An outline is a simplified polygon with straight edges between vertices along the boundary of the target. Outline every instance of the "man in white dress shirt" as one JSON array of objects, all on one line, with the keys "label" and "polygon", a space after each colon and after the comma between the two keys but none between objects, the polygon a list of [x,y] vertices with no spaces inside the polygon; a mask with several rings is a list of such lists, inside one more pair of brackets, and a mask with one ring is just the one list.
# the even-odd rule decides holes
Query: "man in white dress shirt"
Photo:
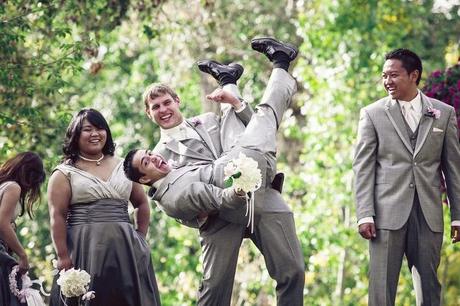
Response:
[{"label": "man in white dress shirt", "polygon": [[417,89],[422,73],[422,64],[420,58],[412,51],[405,49],[398,49],[386,54],[382,74],[384,86],[389,95],[361,109],[358,131],[358,138],[354,161],[356,203],[359,231],[362,237],[369,240],[370,266],[369,305],[394,305],[402,259],[405,254],[413,279],[417,305],[439,305],[441,288],[437,277],[443,233],[443,211],[440,185],[442,175],[444,176],[449,200],[452,223],[451,237],[454,243],[459,241],[460,199],[460,151],[458,130],[455,110],[451,106],[426,96]]}]

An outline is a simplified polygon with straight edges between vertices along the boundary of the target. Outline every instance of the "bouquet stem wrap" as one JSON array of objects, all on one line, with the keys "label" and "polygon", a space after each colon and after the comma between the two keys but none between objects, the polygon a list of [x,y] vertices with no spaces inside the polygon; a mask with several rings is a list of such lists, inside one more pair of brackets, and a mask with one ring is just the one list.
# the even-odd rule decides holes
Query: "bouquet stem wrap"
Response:
[{"label": "bouquet stem wrap", "polygon": [[246,215],[248,219],[247,227],[250,227],[252,234],[254,229],[254,213],[255,199],[254,192],[260,188],[262,181],[261,171],[258,167],[258,163],[251,157],[247,157],[244,153],[240,153],[238,158],[231,160],[226,166],[224,170],[225,178],[225,187],[227,188],[232,187],[236,193],[244,192],[246,200]]}]

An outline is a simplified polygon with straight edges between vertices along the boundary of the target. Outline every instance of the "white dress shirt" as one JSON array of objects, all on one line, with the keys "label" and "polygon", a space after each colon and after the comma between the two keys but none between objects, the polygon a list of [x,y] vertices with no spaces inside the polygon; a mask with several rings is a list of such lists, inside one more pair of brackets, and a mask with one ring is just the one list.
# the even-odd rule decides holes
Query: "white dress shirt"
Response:
[{"label": "white dress shirt", "polygon": [[414,133],[416,130],[422,116],[422,105],[420,92],[418,91],[416,96],[410,101],[397,100],[401,108],[404,117]]},{"label": "white dress shirt", "polygon": [[196,139],[201,140],[201,138],[195,130],[189,126],[187,124],[185,120],[183,120],[180,124],[174,127],[167,129],[165,129],[161,128],[161,138],[165,141],[171,140],[174,139],[178,141],[180,141],[186,139]]}]

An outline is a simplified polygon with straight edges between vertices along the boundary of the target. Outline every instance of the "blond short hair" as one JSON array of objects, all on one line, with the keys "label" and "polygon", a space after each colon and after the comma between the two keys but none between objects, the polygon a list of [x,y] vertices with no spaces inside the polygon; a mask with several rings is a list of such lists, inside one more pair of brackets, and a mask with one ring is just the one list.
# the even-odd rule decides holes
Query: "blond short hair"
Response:
[{"label": "blond short hair", "polygon": [[178,99],[178,95],[177,94],[173,89],[166,85],[161,83],[154,83],[149,85],[146,89],[143,94],[143,100],[146,108],[150,107],[149,106],[149,101],[150,101],[158,97],[168,94],[174,99]]}]

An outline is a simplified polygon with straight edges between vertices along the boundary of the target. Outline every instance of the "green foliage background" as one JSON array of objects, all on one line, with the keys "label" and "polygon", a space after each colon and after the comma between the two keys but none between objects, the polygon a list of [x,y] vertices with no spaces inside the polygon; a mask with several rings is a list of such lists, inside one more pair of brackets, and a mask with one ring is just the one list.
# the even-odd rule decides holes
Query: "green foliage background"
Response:
[{"label": "green foliage background", "polygon": [[[293,209],[306,263],[305,305],[367,305],[367,245],[356,232],[352,187],[351,162],[359,109],[385,94],[379,82],[384,53],[394,48],[406,47],[414,50],[422,57],[426,73],[454,64],[459,56],[460,8],[449,1],[396,1],[384,0],[294,1],[206,0],[182,1],[100,1],[17,1],[0,1],[0,163],[19,151],[32,150],[41,153],[49,174],[61,158],[61,148],[65,130],[73,114],[83,107],[93,107],[101,111],[108,120],[117,143],[117,154],[121,156],[133,147],[154,145],[160,132],[145,116],[140,94],[150,82],[164,81],[176,88],[182,101],[182,109],[189,116],[214,109],[204,101],[203,95],[213,89],[214,83],[195,67],[196,60],[210,57],[223,62],[238,61],[246,68],[240,84],[245,100],[255,103],[260,99],[269,76],[270,66],[267,60],[250,49],[250,39],[256,36],[272,36],[299,45],[301,52],[292,70],[299,83],[299,93],[280,130],[279,145],[279,168],[287,174],[284,195]],[[149,240],[164,305],[193,305],[200,278],[200,251],[197,233],[168,218],[153,206]],[[263,259],[251,243],[245,242],[241,250],[233,300],[233,305],[274,305],[276,301],[273,282],[264,267]],[[43,277],[49,284],[54,253],[50,238],[46,196],[43,197],[34,220],[20,219],[20,236],[31,258],[34,275]],[[443,285],[443,305],[459,305],[458,246],[450,245],[446,229],[443,259],[439,272]],[[403,268],[397,299],[397,305],[414,305],[414,296],[408,271]]]}]

